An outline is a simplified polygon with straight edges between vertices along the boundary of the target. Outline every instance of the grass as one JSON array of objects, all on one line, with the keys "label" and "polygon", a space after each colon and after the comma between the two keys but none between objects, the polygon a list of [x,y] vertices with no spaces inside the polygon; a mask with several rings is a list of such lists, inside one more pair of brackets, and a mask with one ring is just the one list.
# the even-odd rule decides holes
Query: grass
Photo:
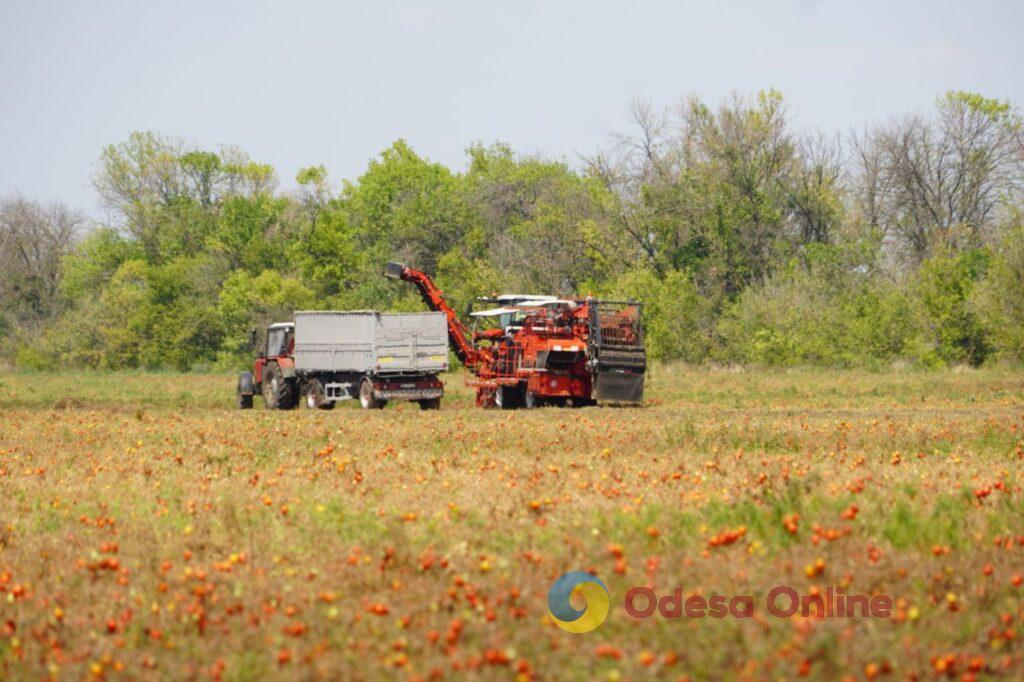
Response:
[{"label": "grass", "polygon": [[[13,679],[210,677],[224,679],[493,677],[763,679],[910,676],[1024,676],[1024,653],[1019,642],[1024,566],[1024,374],[1006,369],[935,372],[743,371],[654,367],[645,408],[546,409],[509,412],[477,410],[460,374],[450,375],[443,410],[424,413],[405,403],[367,414],[350,404],[332,412],[235,411],[232,376],[149,373],[0,373],[0,677]],[[783,583],[805,593],[830,587],[893,597],[893,614],[885,619],[780,619],[760,608],[769,589]],[[758,608],[753,619],[631,619],[623,609],[624,594],[634,585],[649,585],[661,596],[680,586],[685,593],[752,595]],[[611,615],[596,631],[574,636],[547,619],[546,592],[558,574],[580,569],[594,571],[611,591]]]}]

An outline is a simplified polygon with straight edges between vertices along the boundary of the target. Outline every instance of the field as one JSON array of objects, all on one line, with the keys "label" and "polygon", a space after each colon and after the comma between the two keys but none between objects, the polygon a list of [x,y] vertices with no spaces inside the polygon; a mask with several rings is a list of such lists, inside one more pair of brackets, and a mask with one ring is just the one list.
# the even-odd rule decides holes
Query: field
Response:
[{"label": "field", "polygon": [[[601,679],[834,678],[1024,677],[1024,374],[1007,370],[869,373],[816,371],[764,372],[654,367],[645,408],[545,409],[509,412],[477,410],[458,373],[448,377],[449,396],[440,412],[422,412],[407,404],[368,414],[349,405],[331,412],[236,411],[230,375],[0,373],[0,678],[195,678],[199,679],[439,677]],[[572,635],[549,620],[546,594],[557,576],[572,569],[594,571],[612,595],[608,619],[594,632]],[[755,608],[750,618],[631,618],[623,601],[632,586],[651,586],[657,595],[750,595]],[[804,594],[833,590],[892,598],[890,617],[778,617],[765,610],[766,594],[780,584]]]}]

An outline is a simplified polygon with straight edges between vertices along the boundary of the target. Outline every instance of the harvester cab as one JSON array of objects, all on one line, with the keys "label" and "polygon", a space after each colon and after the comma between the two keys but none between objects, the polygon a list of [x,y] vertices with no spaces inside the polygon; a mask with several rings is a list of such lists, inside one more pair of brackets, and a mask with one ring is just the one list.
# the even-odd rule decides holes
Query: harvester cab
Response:
[{"label": "harvester cab", "polygon": [[553,317],[558,314],[567,312],[576,307],[576,302],[552,296],[532,295],[506,294],[493,297],[477,297],[476,302],[500,306],[498,307],[469,313],[474,319],[489,318],[495,318],[499,327],[509,334],[513,334],[522,329],[525,322],[530,315],[544,315]]}]

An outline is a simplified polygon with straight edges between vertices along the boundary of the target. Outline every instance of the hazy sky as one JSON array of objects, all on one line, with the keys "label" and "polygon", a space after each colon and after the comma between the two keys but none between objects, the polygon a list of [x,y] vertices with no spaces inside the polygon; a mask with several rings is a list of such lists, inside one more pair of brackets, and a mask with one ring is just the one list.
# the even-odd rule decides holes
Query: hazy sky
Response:
[{"label": "hazy sky", "polygon": [[29,198],[61,200],[99,216],[91,180],[101,148],[137,130],[155,130],[214,148],[223,143],[241,146],[257,160],[274,164],[286,189],[300,166],[324,163],[335,182],[360,175],[370,158],[401,136],[423,155],[461,170],[469,142],[503,140],[518,150],[575,161],[627,127],[629,102],[638,97],[666,106],[693,92],[714,103],[733,90],[748,92],[771,87],[782,90],[797,125],[841,131],[898,113],[929,110],[937,93],[964,88],[1024,105],[1024,2],[809,0],[753,0],[746,2],[543,1],[317,2],[198,1],[0,0],[0,197],[16,191]]}]

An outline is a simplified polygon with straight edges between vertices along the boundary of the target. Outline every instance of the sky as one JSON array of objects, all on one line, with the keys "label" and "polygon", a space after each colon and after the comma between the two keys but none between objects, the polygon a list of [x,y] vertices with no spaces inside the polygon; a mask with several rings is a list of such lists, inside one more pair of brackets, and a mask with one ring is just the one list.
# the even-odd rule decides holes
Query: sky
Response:
[{"label": "sky", "polygon": [[0,0],[0,198],[14,193],[42,201],[60,200],[99,219],[103,213],[91,182],[102,147],[125,140],[133,130],[151,130],[215,150],[222,144],[238,146],[277,169],[283,190],[294,186],[294,175],[303,166],[325,164],[335,184],[358,177],[375,155],[401,137],[422,155],[461,171],[470,143],[504,141],[518,151],[575,163],[630,127],[630,102],[637,98],[665,108],[694,93],[713,105],[735,91],[781,90],[797,128],[845,131],[906,113],[928,113],[939,93],[960,88],[1024,105],[1023,1],[742,0],[713,2],[598,0],[343,1],[179,0],[172,2],[101,0]]}]

